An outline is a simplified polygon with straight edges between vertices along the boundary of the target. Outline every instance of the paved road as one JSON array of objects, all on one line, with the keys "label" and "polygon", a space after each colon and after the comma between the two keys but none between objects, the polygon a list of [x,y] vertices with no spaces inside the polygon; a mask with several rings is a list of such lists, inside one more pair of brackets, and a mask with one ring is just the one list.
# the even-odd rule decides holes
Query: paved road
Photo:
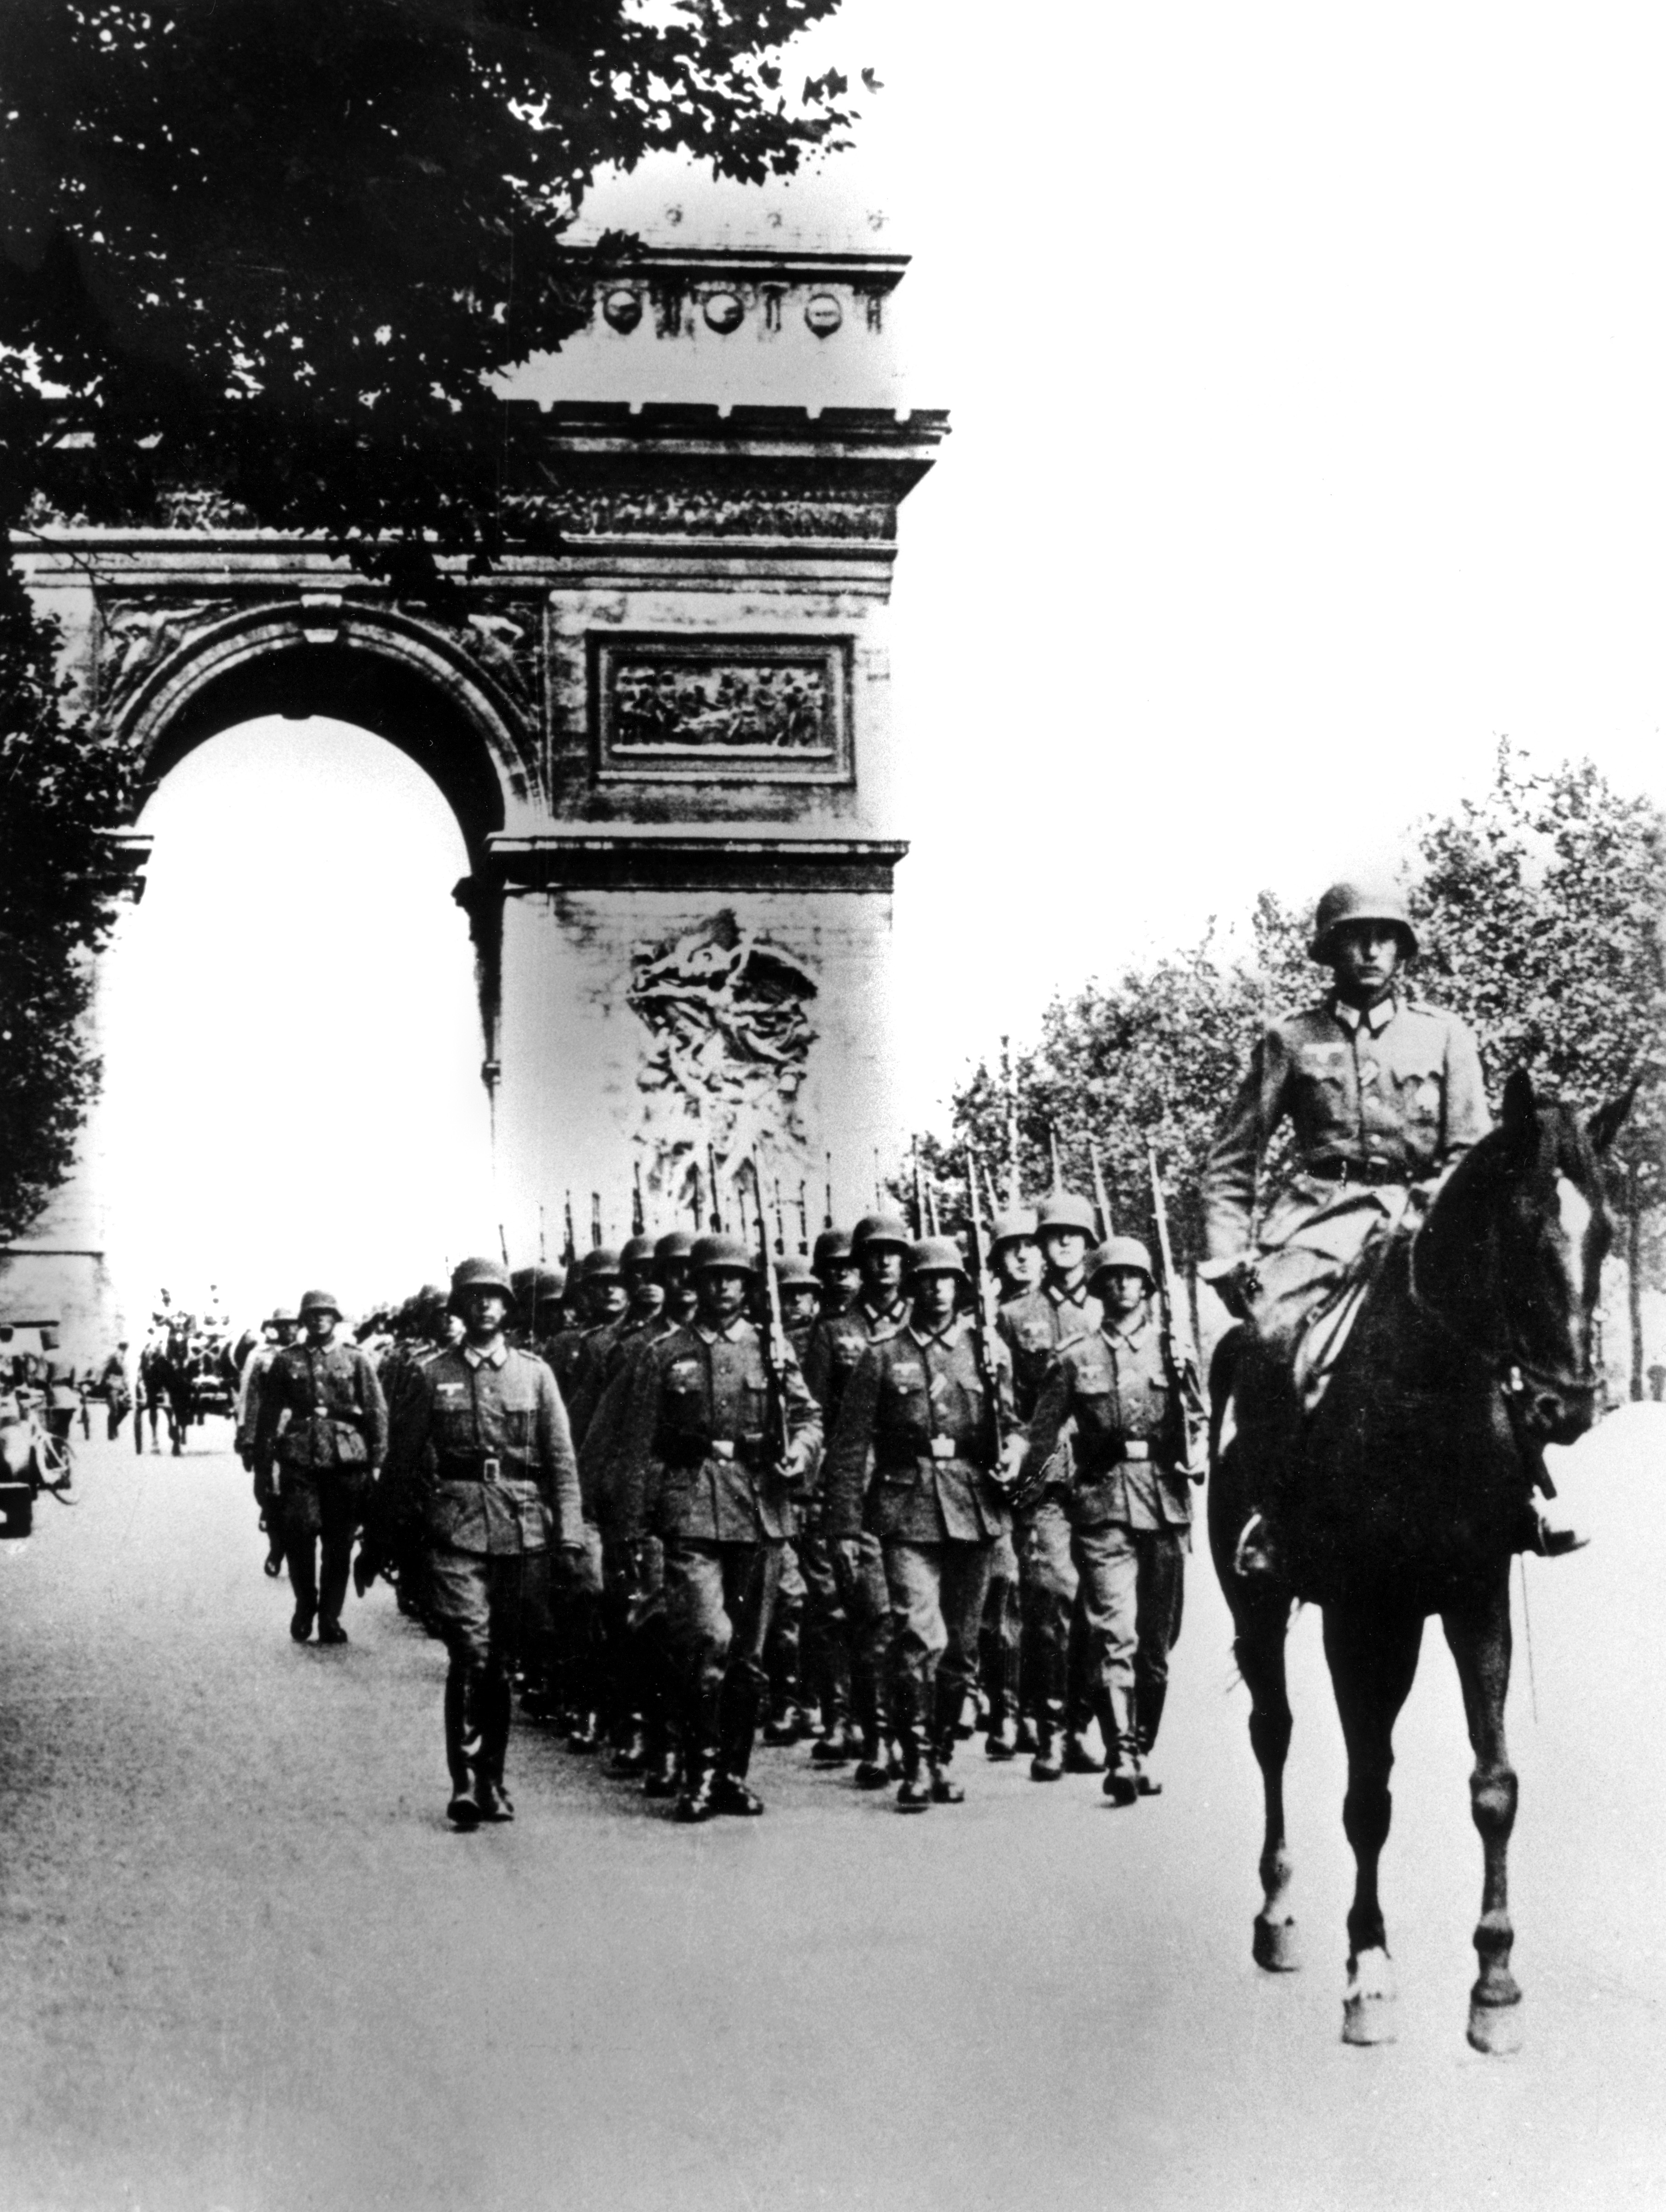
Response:
[{"label": "paved road", "polygon": [[227,1455],[202,1449],[179,1462],[93,1447],[74,1515],[45,1504],[37,1538],[0,1553],[0,2203],[7,2212],[333,2212],[641,2208],[939,2208],[1601,2206],[1666,2203],[1665,1909],[1660,1880],[1666,1412],[1620,1413],[1577,1457],[1605,1528],[1590,1553],[1530,1571],[1537,1723],[1521,1668],[1513,1722],[1523,1791],[1514,1892],[1529,2043],[1517,2060],[1481,2061],[1462,2040],[1479,1876],[1456,1690],[1438,1635],[1404,1722],[1386,1896],[1402,1991],[1401,2041],[1363,2053],[1337,2041],[1349,1864],[1337,1817],[1343,1777],[1314,1620],[1298,1624],[1292,1799],[1308,1971],[1271,1981],[1249,1964],[1257,1792],[1220,1603],[1199,1562],[1170,1711],[1164,1799],[1115,1814],[1087,1780],[1043,1788],[973,1761],[968,1805],[909,1821],[781,1752],[758,1761],[770,1816],[687,1832],[530,1730],[511,1747],[517,1824],[459,1838],[444,1822],[438,1649],[400,1621],[384,1590],[352,1609],[348,1651],[291,1646],[285,1594],[264,1580],[243,1479]]}]

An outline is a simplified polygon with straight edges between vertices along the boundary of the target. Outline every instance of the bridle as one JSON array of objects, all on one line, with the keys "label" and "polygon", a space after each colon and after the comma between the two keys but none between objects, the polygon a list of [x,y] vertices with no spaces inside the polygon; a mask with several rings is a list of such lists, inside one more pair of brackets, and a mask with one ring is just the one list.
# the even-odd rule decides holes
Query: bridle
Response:
[{"label": "bridle", "polygon": [[1505,1315],[1505,1340],[1503,1346],[1476,1340],[1419,1285],[1417,1265],[1418,1246],[1428,1226],[1426,1219],[1414,1231],[1408,1252],[1408,1289],[1413,1306],[1442,1329],[1465,1353],[1487,1369],[1515,1419],[1523,1419],[1530,1397],[1541,1394],[1568,1399],[1593,1398],[1600,1386],[1595,1374],[1579,1375],[1547,1366],[1532,1358],[1521,1346],[1517,1330]]}]

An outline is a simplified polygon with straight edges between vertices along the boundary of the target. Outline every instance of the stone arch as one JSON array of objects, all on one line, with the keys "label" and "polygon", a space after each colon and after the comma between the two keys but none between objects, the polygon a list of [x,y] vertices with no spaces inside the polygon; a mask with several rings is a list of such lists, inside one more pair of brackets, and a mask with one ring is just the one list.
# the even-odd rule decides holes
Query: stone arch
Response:
[{"label": "stone arch", "polygon": [[446,796],[462,830],[472,868],[479,872],[489,841],[517,807],[536,803],[539,780],[525,703],[514,696],[519,670],[502,648],[503,675],[486,665],[489,637],[472,652],[454,634],[391,608],[362,606],[333,594],[245,607],[180,626],[160,626],[149,667],[142,665],[136,680],[100,683],[106,720],[137,754],[147,791],[198,744],[240,723],[268,714],[327,716],[353,723],[393,744],[424,770]]}]

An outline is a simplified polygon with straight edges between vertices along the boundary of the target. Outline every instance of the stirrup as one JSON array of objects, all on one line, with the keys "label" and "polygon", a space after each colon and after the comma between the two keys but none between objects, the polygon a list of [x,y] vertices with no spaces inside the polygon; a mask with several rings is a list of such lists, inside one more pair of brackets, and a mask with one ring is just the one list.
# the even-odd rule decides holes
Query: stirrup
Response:
[{"label": "stirrup", "polygon": [[1548,1519],[1541,1504],[1535,1501],[1529,1507],[1530,1533],[1525,1547],[1547,1559],[1566,1556],[1587,1547],[1591,1540],[1572,1527],[1554,1525]]}]

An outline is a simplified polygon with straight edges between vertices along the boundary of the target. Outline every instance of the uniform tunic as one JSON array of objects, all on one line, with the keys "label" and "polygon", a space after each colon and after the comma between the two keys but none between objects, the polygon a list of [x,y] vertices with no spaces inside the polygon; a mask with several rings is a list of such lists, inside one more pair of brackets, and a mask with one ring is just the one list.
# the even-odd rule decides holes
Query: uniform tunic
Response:
[{"label": "uniform tunic", "polygon": [[[1486,1133],[1490,1124],[1478,1051],[1470,1032],[1458,1018],[1389,995],[1364,1012],[1335,997],[1272,1023],[1262,1036],[1207,1161],[1202,1181],[1207,1278],[1222,1275],[1242,1258],[1254,1257],[1260,1281],[1250,1304],[1256,1336],[1292,1371],[1310,1403],[1316,1401],[1359,1306],[1349,1292],[1355,1274],[1390,1231],[1420,1216],[1429,1185]],[[1274,1131],[1288,1119],[1296,1155],[1251,1249],[1258,1170]]]}]

